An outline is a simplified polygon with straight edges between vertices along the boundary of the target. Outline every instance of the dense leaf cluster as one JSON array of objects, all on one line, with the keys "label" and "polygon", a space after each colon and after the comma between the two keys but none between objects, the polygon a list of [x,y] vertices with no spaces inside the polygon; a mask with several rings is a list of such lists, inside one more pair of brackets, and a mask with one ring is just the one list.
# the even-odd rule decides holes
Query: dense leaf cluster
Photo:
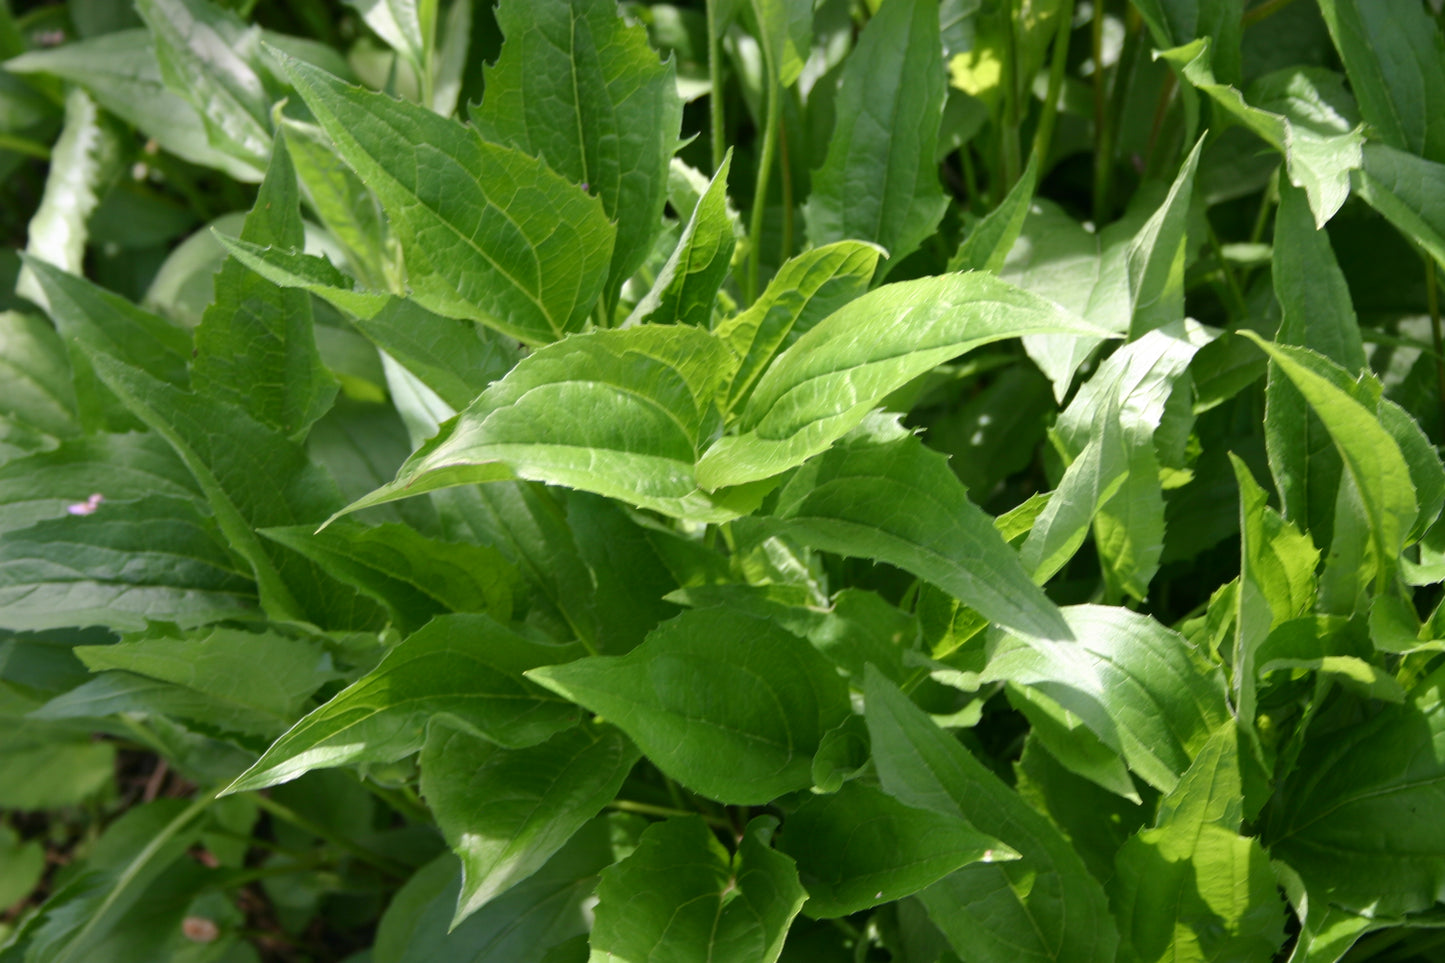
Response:
[{"label": "dense leaf cluster", "polygon": [[77,0],[20,13],[0,0],[0,170],[10,178],[0,367],[0,909],[0,963],[102,961],[887,961],[914,963],[1417,960],[1438,951],[1445,887],[1445,473],[1437,448],[1445,402],[1438,271],[1445,262],[1445,43],[1438,3],[1410,0],[718,0],[690,5],[596,0],[251,2]]}]

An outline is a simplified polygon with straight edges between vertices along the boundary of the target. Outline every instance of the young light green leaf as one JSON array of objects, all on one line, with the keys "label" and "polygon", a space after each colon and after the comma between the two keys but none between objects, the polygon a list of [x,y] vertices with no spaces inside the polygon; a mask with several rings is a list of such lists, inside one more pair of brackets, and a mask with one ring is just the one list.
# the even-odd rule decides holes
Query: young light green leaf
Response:
[{"label": "young light green leaf", "polygon": [[419,75],[429,64],[429,52],[434,41],[437,0],[344,0],[346,5],[356,10],[371,29],[412,65]]},{"label": "young light green leaf", "polygon": [[389,97],[352,88],[318,68],[290,58],[283,61],[287,74],[343,157],[380,199],[403,252],[411,294],[426,308],[440,314],[482,322],[528,343],[543,344],[581,327],[601,293],[611,259],[614,233],[601,205],[538,160],[513,149],[484,141],[475,129]]},{"label": "young light green leaf", "polygon": [[[120,169],[120,137],[86,91],[73,88],[65,99],[65,125],[53,149],[43,195],[27,229],[26,254],[74,275],[82,271],[90,218]],[[44,306],[44,291],[29,272],[22,269],[15,292]]]},{"label": "young light green leaf", "polygon": [[416,631],[433,617],[448,612],[483,612],[503,622],[510,617],[517,575],[495,549],[475,544],[433,540],[404,525],[384,525],[369,529],[355,524],[337,524],[315,533],[310,526],[262,529],[261,534],[292,549],[385,606],[393,621],[404,634]]},{"label": "young light green leaf", "polygon": [[1338,110],[1332,101],[1339,100],[1338,75],[1317,69],[1300,68],[1262,78],[1250,91],[1257,102],[1251,105],[1237,88],[1217,82],[1213,73],[1211,38],[1207,36],[1159,55],[1171,62],[1192,85],[1209,95],[1214,102],[1284,155],[1290,183],[1306,192],[1316,228],[1323,228],[1350,195],[1350,173],[1362,165],[1364,134],[1352,116]]},{"label": "young light green leaf", "polygon": [[[305,292],[276,286],[234,259],[227,259],[215,277],[215,296],[195,332],[195,350],[191,365],[192,383],[197,391],[246,411],[251,417],[293,439],[302,440],[312,424],[330,408],[339,387],[320,359],[313,330],[311,300]],[[284,139],[277,141],[256,201],[241,231],[242,242],[293,250],[305,244],[297,179]]]},{"label": "young light green leaf", "polygon": [[537,871],[613,798],[640,755],[623,734],[610,727],[578,727],[562,731],[544,743],[521,749],[506,749],[461,730],[438,724],[431,727],[421,758],[421,789],[447,841],[462,861],[463,879],[453,927]]},{"label": "young light green leaf", "polygon": [[870,671],[865,687],[866,717],[882,788],[905,804],[966,819],[981,832],[999,838],[1022,856],[1018,861],[968,866],[924,890],[920,896],[932,919],[962,957],[989,963],[1019,963],[1023,961],[1074,961],[1113,962],[1119,938],[1102,887],[1088,872],[1076,850],[1051,822],[1028,805],[881,675]]},{"label": "young light green leaf", "polygon": [[1055,606],[1032,581],[986,515],[973,505],[943,456],[931,451],[889,416],[877,415],[867,421],[828,452],[813,459],[792,474],[765,507],[768,519],[783,523],[780,530],[807,545],[836,553],[885,561],[934,583],[987,618],[1033,636],[1068,639],[1069,631]]},{"label": "young light green leaf", "polygon": [[29,528],[8,532],[0,543],[0,628],[29,631],[68,626],[104,625],[122,631],[143,629],[147,619],[193,625],[254,615],[255,596],[248,572],[240,571],[212,525],[192,499],[157,495],[132,501],[79,502],[76,513],[37,523]]},{"label": "young light green leaf", "polygon": [[[768,50],[776,82],[783,90],[791,87],[799,78],[808,59],[813,33],[813,5],[807,0],[748,0],[758,25],[759,40]],[[727,17],[719,17],[725,27]],[[735,6],[741,0],[731,0]]]},{"label": "young light green leaf", "polygon": [[1410,469],[1398,445],[1375,414],[1378,401],[1370,405],[1370,386],[1355,382],[1343,369],[1318,354],[1304,349],[1266,342],[1249,331],[1242,332],[1253,339],[1294,385],[1320,419],[1333,440],[1357,489],[1368,521],[1378,585],[1385,585],[1419,513]]},{"label": "young light green leaf", "polygon": [[325,255],[311,255],[297,250],[291,245],[261,244],[216,233],[215,238],[236,262],[277,287],[313,294],[324,299],[340,310],[363,319],[373,318],[391,302],[392,297],[386,293],[368,290],[359,286],[356,280],[335,267]]},{"label": "young light green leaf", "polygon": [[766,845],[772,819],[762,816],[750,823],[739,841],[737,852],[729,855],[700,817],[683,817],[654,824],[644,832],[633,855],[602,872],[592,936],[590,963],[628,963],[635,960],[687,959],[729,963],[776,963],[790,924],[807,897],[791,860]]},{"label": "young light green leaf", "polygon": [[1445,107],[1445,45],[1438,26],[1420,5],[1408,3],[1380,3],[1367,0],[1321,0],[1319,5],[1365,118],[1387,145],[1438,162],[1445,162],[1445,126],[1435,119]]},{"label": "young light green leaf", "polygon": [[1262,959],[1272,957],[1284,941],[1283,909],[1268,856],[1258,840],[1238,835],[1242,794],[1235,724],[1231,719],[1219,728],[1172,792],[1160,802],[1154,827],[1140,832],[1122,847],[1116,858],[1118,873],[1110,886],[1125,943],[1139,961],[1194,959]]},{"label": "young light green leaf", "polygon": [[623,326],[631,326],[654,318],[661,323],[677,323],[710,329],[717,292],[727,274],[736,245],[733,220],[729,217],[726,188],[732,156],[730,152],[695,206],[675,249],[658,273],[651,289],[637,304]]},{"label": "young light green leaf", "polygon": [[839,725],[849,713],[846,686],[834,668],[808,642],[762,618],[723,608],[688,611],[655,629],[644,643],[623,657],[591,657],[570,664],[549,666],[527,673],[531,679],[601,715],[624,731],[661,770],[688,788],[728,804],[758,805],[811,784],[811,761],[825,732]]},{"label": "young light green leaf", "polygon": [[1058,306],[984,273],[937,276],[887,285],[853,300],[813,327],[776,358],[758,382],[739,419],[740,435],[719,438],[697,463],[697,481],[709,491],[775,476],[825,449],[855,426],[893,390],[949,359],[994,341],[1042,332],[1102,335],[1106,334]]},{"label": "young light green leaf", "polygon": [[966,864],[1008,859],[1016,855],[1000,842],[976,830],[964,820],[930,810],[912,807],[877,789],[848,782],[836,793],[811,797],[789,815],[778,848],[797,863],[799,877],[808,893],[805,914],[818,919],[844,916],[911,895]]},{"label": "young light green leaf", "polygon": [[567,339],[531,354],[402,466],[395,482],[350,507],[348,511],[447,485],[517,476],[582,489],[676,516],[718,521],[737,516],[722,500],[699,492],[692,471],[700,445],[719,428],[714,398],[730,369],[727,352],[711,333],[691,326],[646,325],[624,330],[600,331]]},{"label": "young light green leaf", "polygon": [[1316,586],[1315,571],[1320,553],[1309,539],[1267,506],[1267,496],[1241,460],[1231,452],[1230,457],[1240,489],[1241,572],[1237,603],[1233,665],[1235,700],[1241,725],[1253,732],[1256,709],[1257,654],[1271,630],[1286,620],[1305,614],[1313,608]]},{"label": "young light green leaf", "polygon": [[418,751],[425,742],[427,721],[439,714],[465,730],[509,748],[531,746],[576,723],[576,709],[521,677],[526,669],[575,657],[579,647],[538,643],[515,634],[484,615],[458,614],[438,617],[390,651],[376,668],[299,721],[225,791],[232,793],[258,789],[292,780],[310,770],[352,764],[391,762]]},{"label": "young light green leaf", "polygon": [[1001,202],[971,229],[948,264],[948,271],[984,271],[997,274],[1003,267],[1015,242],[1019,237],[1031,207],[1038,181],[1039,163],[1037,155],[1032,155],[1023,173]]},{"label": "young light green leaf", "polygon": [[1201,137],[1185,160],[1165,199],[1130,243],[1126,259],[1131,303],[1130,340],[1137,340],[1149,331],[1182,321],[1184,317],[1184,274],[1188,252],[1187,223],[1196,172],[1203,142]]},{"label": "young light green leaf", "polygon": [[152,33],[163,78],[170,89],[191,103],[204,124],[211,144],[219,150],[259,170],[265,170],[272,144],[269,116],[272,98],[256,68],[260,57],[260,34],[258,28],[245,26],[231,11],[218,7],[207,0],[138,0],[137,8]]},{"label": "young light green leaf", "polygon": [[1298,872],[1313,900],[1388,918],[1433,907],[1445,889],[1445,828],[1435,817],[1445,780],[1438,747],[1445,738],[1445,675],[1437,671],[1424,681],[1405,705],[1380,707],[1373,716],[1345,728],[1309,736],[1290,776],[1284,781],[1270,809],[1264,836],[1272,855]]},{"label": "young light green leaf", "polygon": [[937,173],[936,147],[945,89],[937,0],[886,0],[868,23],[845,63],[835,108],[837,120],[824,165],[812,175],[812,192],[806,204],[808,237],[816,247],[848,238],[878,242],[896,262],[912,252],[937,226],[947,204]]},{"label": "young light green leaf", "polygon": [[163,149],[189,162],[219,170],[243,182],[259,182],[265,167],[264,156],[251,161],[236,158],[210,145],[205,123],[190,102],[166,86],[149,32],[141,28],[94,36],[57,47],[30,51],[5,62],[5,70],[16,74],[47,73],[81,86],[102,108],[153,139]]},{"label": "young light green leaf", "polygon": [[350,269],[370,287],[384,287],[387,268],[394,260],[394,253],[387,250],[387,227],[383,211],[376,197],[337,154],[324,132],[318,126],[289,119],[282,119],[281,128],[300,184],[310,206],[322,224],[345,250]]},{"label": "young light green leaf", "polygon": [[860,241],[843,241],[806,251],[782,264],[760,297],[744,311],[718,324],[716,334],[740,360],[727,391],[726,410],[731,412],[740,408],[749,396],[757,380],[773,357],[822,320],[868,290],[882,248]]},{"label": "young light green leaf", "polygon": [[1074,636],[1074,642],[1012,639],[993,645],[982,681],[1005,681],[1034,688],[1080,718],[1107,745],[1121,753],[1131,769],[1147,783],[1169,792],[1213,731],[1230,714],[1221,674],[1200,664],[1183,638],[1158,622],[1119,607],[1075,606],[1062,609]]}]

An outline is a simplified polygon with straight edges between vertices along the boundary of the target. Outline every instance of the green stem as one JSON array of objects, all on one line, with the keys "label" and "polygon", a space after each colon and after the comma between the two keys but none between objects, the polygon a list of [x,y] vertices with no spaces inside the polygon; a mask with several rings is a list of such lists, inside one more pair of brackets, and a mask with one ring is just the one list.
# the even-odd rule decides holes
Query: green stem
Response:
[{"label": "green stem", "polygon": [[1003,122],[1000,131],[1001,180],[995,187],[993,192],[995,205],[1001,201],[1017,180],[1021,170],[1020,120],[1021,114],[1017,55],[1016,16],[1016,2],[1010,0],[1003,8],[1006,19],[1004,26],[1005,45],[1002,69],[1004,101],[1002,111]]},{"label": "green stem", "polygon": [[1032,153],[1041,176],[1045,167],[1058,111],[1058,104],[1066,67],[1074,10],[1074,0],[1065,0],[1058,13],[1059,21],[1053,52],[1046,98],[1041,113],[1032,148]]},{"label": "green stem", "polygon": [[396,879],[406,879],[411,875],[408,870],[388,857],[375,853],[351,839],[344,837],[298,813],[294,810],[270,797],[257,793],[252,797],[260,808],[269,814],[321,839],[327,843],[345,851],[359,860]]},{"label": "green stem", "polygon": [[767,43],[762,43],[766,99],[765,122],[749,229],[749,257],[745,298],[746,304],[752,304],[756,299],[759,285],[762,236],[769,180],[777,148],[781,94],[772,52]]},{"label": "green stem", "polygon": [[66,944],[65,949],[54,959],[54,963],[67,963],[75,954],[78,947],[83,947],[91,933],[104,922],[108,913],[130,886],[134,884],[147,866],[182,829],[205,810],[215,799],[220,791],[218,787],[196,798],[186,808],[163,827],[127,865],[97,908],[90,913],[85,923]]},{"label": "green stem", "polygon": [[1238,320],[1242,322],[1247,317],[1248,312],[1241,288],[1224,254],[1221,243],[1212,225],[1206,217],[1207,236],[1210,248],[1218,262],[1224,280],[1230,306],[1234,311]]},{"label": "green stem", "polygon": [[607,804],[607,808],[623,812],[666,818],[691,816],[697,814],[689,810],[660,806],[637,801],[621,799],[615,799]]},{"label": "green stem", "polygon": [[780,264],[786,261],[791,256],[794,242],[794,209],[793,188],[786,130],[780,116],[779,123],[779,147],[782,202],[783,206],[782,244],[779,259]]},{"label": "green stem", "polygon": [[1103,49],[1105,14],[1105,4],[1100,0],[1094,0],[1091,41],[1094,129],[1095,142],[1092,203],[1093,218],[1097,228],[1101,227],[1105,212],[1109,175],[1112,164],[1112,146],[1106,106],[1107,102],[1107,90],[1103,64]]},{"label": "green stem", "polygon": [[707,55],[710,89],[710,99],[709,103],[712,157],[712,169],[714,173],[722,167],[726,148],[724,106],[722,99],[722,71],[716,7],[719,0],[706,0]]}]

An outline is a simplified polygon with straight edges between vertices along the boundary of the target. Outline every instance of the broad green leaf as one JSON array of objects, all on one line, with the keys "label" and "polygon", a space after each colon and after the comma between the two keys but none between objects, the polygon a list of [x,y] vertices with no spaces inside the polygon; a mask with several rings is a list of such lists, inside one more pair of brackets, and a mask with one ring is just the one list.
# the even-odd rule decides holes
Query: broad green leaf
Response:
[{"label": "broad green leaf", "polygon": [[1377,585],[1385,586],[1418,515],[1418,507],[1410,469],[1399,447],[1368,404],[1368,386],[1356,384],[1345,371],[1324,357],[1304,349],[1266,342],[1245,330],[1301,393],[1331,436],[1357,489],[1369,525]]},{"label": "broad green leaf", "polygon": [[1041,638],[1069,638],[1069,631],[1052,602],[1033,583],[1013,552],[1004,542],[987,515],[973,505],[943,456],[931,451],[888,415],[875,415],[832,449],[796,470],[763,508],[768,518],[782,523],[780,531],[808,545],[836,553],[885,561],[933,583],[989,619]]},{"label": "broad green leaf", "polygon": [[1362,166],[1364,135],[1357,122],[1334,107],[1339,96],[1337,75],[1314,68],[1297,68],[1264,77],[1250,89],[1256,103],[1249,103],[1237,88],[1217,82],[1213,72],[1211,38],[1205,36],[1191,43],[1162,53],[1192,85],[1209,95],[1216,104],[1284,155],[1290,183],[1306,192],[1315,227],[1322,228],[1350,195],[1350,172]]},{"label": "broad green leaf", "polygon": [[806,205],[808,237],[816,247],[848,238],[879,243],[896,260],[903,259],[934,231],[948,203],[937,178],[936,147],[946,85],[936,0],[887,0],[870,19],[844,66],[835,108],[837,119],[825,162],[812,176],[812,191]]},{"label": "broad green leaf", "polygon": [[726,408],[729,413],[742,408],[759,377],[773,357],[822,320],[868,290],[882,249],[859,241],[844,241],[812,249],[786,261],[761,295],[748,309],[718,324],[717,335],[741,361],[727,389]]},{"label": "broad green leaf", "polygon": [[1103,335],[1098,329],[1056,305],[985,273],[938,276],[886,285],[846,304],[808,331],[773,361],[756,385],[741,414],[738,435],[717,439],[697,463],[697,481],[708,491],[774,476],[822,451],[855,426],[892,391],[947,360],[994,341],[1043,332]]},{"label": "broad green leaf", "polygon": [[508,748],[533,746],[576,722],[576,709],[521,677],[530,668],[575,657],[579,647],[539,643],[518,635],[481,614],[458,614],[439,617],[392,649],[376,668],[299,721],[248,770],[226,788],[230,794],[288,782],[313,769],[398,760],[423,748],[428,720],[443,713],[452,724]]},{"label": "broad green leaf", "polygon": [[997,840],[978,832],[964,820],[934,811],[912,807],[877,789],[849,782],[837,793],[812,797],[788,816],[778,847],[797,863],[799,876],[809,896],[804,911],[815,919],[844,916],[913,894],[966,864],[1011,858],[1012,852]]},{"label": "broad green leaf", "polygon": [[[75,653],[93,672],[105,672],[109,677],[138,676],[174,687],[193,703],[188,709],[178,700],[175,714],[227,731],[274,737],[288,728],[301,713],[306,701],[316,689],[336,675],[325,652],[318,643],[269,632],[258,633],[226,628],[210,628],[182,635],[171,635],[153,631],[114,645],[76,647]],[[87,711],[92,716],[111,714],[97,701],[85,706],[84,698],[97,700],[101,694],[88,683],[47,704],[41,716],[61,719],[63,712]]]},{"label": "broad green leaf", "polygon": [[600,204],[538,160],[511,148],[484,141],[475,129],[438,116],[425,108],[350,87],[326,72],[297,60],[286,59],[285,71],[344,159],[380,199],[402,251],[410,293],[424,307],[440,314],[479,321],[533,345],[549,342],[581,327],[602,291],[612,253],[613,231]]},{"label": "broad green leaf", "polygon": [[996,274],[1000,272],[1021,232],[1031,207],[1038,182],[1038,157],[1031,154],[1029,163],[1018,181],[999,204],[975,225],[969,231],[948,264],[949,271],[985,271]]},{"label": "broad green leaf", "polygon": [[1162,49],[1179,46],[1197,38],[1207,38],[1217,49],[1216,59],[1219,71],[1228,83],[1238,83],[1241,67],[1241,23],[1244,5],[1243,0],[1142,0],[1136,6],[1148,26],[1157,46]]},{"label": "broad green leaf", "polygon": [[1116,857],[1118,872],[1110,887],[1126,946],[1140,962],[1192,960],[1264,959],[1273,957],[1284,941],[1284,916],[1269,858],[1258,840],[1238,835],[1242,811],[1237,739],[1233,720],[1223,723],[1176,786],[1160,803],[1154,826],[1128,840]]},{"label": "broad green leaf", "polygon": [[[120,169],[120,139],[113,127],[84,89],[72,89],[65,99],[65,125],[53,149],[43,195],[27,227],[26,254],[76,275],[82,272],[90,218]],[[27,270],[22,271],[16,286],[17,293],[44,306],[44,292]]]},{"label": "broad green leaf", "polygon": [[669,163],[677,146],[682,112],[672,59],[660,63],[643,26],[623,21],[613,0],[576,0],[563,4],[505,0],[496,10],[497,23],[505,37],[497,62],[485,72],[486,96],[473,118],[483,137],[540,159],[568,181],[600,200],[605,216],[616,224],[616,239],[607,276],[608,297],[643,264],[657,234],[666,196]]},{"label": "broad green leaf", "polygon": [[563,731],[537,746],[508,750],[463,731],[444,726],[432,726],[421,756],[422,792],[450,846],[462,861],[463,879],[453,927],[535,873],[614,797],[640,753],[620,732],[609,727],[577,727]]},{"label": "broad green leaf", "polygon": [[878,673],[869,673],[865,691],[868,726],[880,779],[886,792],[908,805],[966,819],[981,832],[998,838],[1022,856],[1018,861],[968,866],[920,893],[931,918],[961,957],[986,963],[1043,960],[1113,962],[1119,938],[1102,887],[1090,874],[1073,846],[1048,819],[1033,809]]},{"label": "broad green leaf", "polygon": [[531,354],[402,466],[396,481],[351,506],[350,510],[449,485],[516,477],[570,486],[681,517],[718,521],[737,516],[722,500],[699,493],[692,469],[700,447],[719,427],[714,398],[729,370],[727,351],[710,333],[690,326],[645,325],[625,330],[599,331],[567,339]]},{"label": "broad green leaf", "polygon": [[[813,33],[814,5],[807,0],[748,0],[757,23],[759,39],[768,51],[768,58],[778,86],[784,89],[791,87],[799,78],[808,59]],[[720,16],[719,20],[725,24],[728,17]],[[742,0],[731,0],[734,6]]]},{"label": "broad green leaf", "polygon": [[52,326],[37,317],[8,311],[0,314],[0,374],[6,387],[0,395],[0,415],[54,437],[64,437],[76,433],[76,399],[64,346]]},{"label": "broad green leaf", "polygon": [[1309,733],[1292,774],[1284,781],[1270,807],[1264,835],[1272,856],[1297,872],[1315,901],[1386,918],[1433,907],[1445,890],[1445,829],[1436,817],[1445,794],[1445,712],[1445,677],[1438,671],[1421,684],[1407,704],[1381,706],[1368,717],[1336,731]]},{"label": "broad green leaf", "polygon": [[1424,248],[1438,264],[1445,265],[1445,203],[1442,187],[1445,183],[1445,163],[1436,162],[1377,143],[1370,143],[1365,146],[1363,168],[1355,174],[1353,184],[1356,192],[1406,236]]},{"label": "broad green leaf", "polygon": [[1129,246],[1126,260],[1131,302],[1130,340],[1137,340],[1146,333],[1184,320],[1184,273],[1188,254],[1187,223],[1198,160],[1204,143],[1201,137],[1185,160],[1164,201],[1139,231]]},{"label": "broad green leaf", "polygon": [[1110,746],[1100,739],[1076,713],[1069,711],[1040,689],[1004,681],[1010,705],[1028,720],[1030,738],[1059,766],[1099,787],[1135,803],[1141,802],[1128,767],[1116,748]]},{"label": "broad green leaf", "polygon": [[736,852],[729,855],[700,817],[682,817],[654,824],[645,831],[632,855],[602,873],[592,934],[590,963],[628,963],[635,960],[708,960],[717,963],[776,963],[789,926],[807,897],[791,860],[767,846],[772,819],[756,818],[741,835]]},{"label": "broad green leaf", "polygon": [[[313,332],[311,301],[305,292],[278,287],[234,259],[227,259],[215,277],[215,296],[195,332],[195,351],[191,365],[192,383],[197,391],[246,411],[251,417],[293,439],[303,439],[312,424],[331,406],[339,386],[322,363]],[[251,212],[247,216],[240,236],[244,242],[295,249],[305,244],[296,175],[283,139],[273,149],[270,164]]]},{"label": "broad green leaf", "polygon": [[732,156],[730,152],[694,208],[672,254],[659,271],[651,289],[638,303],[625,322],[628,326],[653,319],[664,324],[677,323],[711,329],[714,303],[719,289],[728,272],[737,241],[728,209],[726,187]]},{"label": "broad green leaf", "polygon": [[1230,714],[1223,679],[1217,669],[1206,668],[1181,636],[1152,619],[1118,607],[1074,606],[1062,609],[1074,636],[1072,643],[1009,638],[993,644],[982,679],[1032,687],[1080,718],[1103,742],[1121,754],[1130,767],[1145,782],[1169,792],[1216,727]]},{"label": "broad green leaf", "polygon": [[1445,108],[1445,45],[1438,26],[1421,5],[1407,2],[1375,2],[1367,0],[1320,0],[1319,5],[1365,118],[1385,144],[1437,162],[1445,162],[1445,126],[1436,119]]},{"label": "broad green leaf", "polygon": [[1434,525],[1445,505],[1445,469],[1435,446],[1416,420],[1399,405],[1388,398],[1381,398],[1377,412],[1381,422],[1398,446],[1409,468],[1411,483],[1414,487],[1419,511],[1407,537],[1407,544],[1412,544],[1424,538]]},{"label": "broad green leaf", "polygon": [[1182,390],[1190,361],[1213,335],[1190,320],[1155,329],[1113,353],[1081,389],[1055,425],[1055,442],[1071,461],[1053,497],[1040,514],[1021,550],[1021,561],[1040,584],[1057,572],[1080,547],[1091,522],[1109,575],[1122,590],[1142,600],[1159,565],[1163,547],[1164,513],[1156,438],[1177,392]]},{"label": "broad green leaf", "polygon": [[1232,665],[1235,700],[1241,725],[1251,733],[1255,725],[1257,664],[1256,655],[1271,630],[1283,622],[1313,610],[1316,586],[1315,571],[1320,554],[1309,538],[1267,506],[1267,496],[1243,462],[1231,452],[1230,456],[1240,491],[1241,570]]},{"label": "broad green leaf", "polygon": [[[1276,341],[1313,349],[1352,372],[1366,368],[1366,358],[1348,288],[1326,234],[1312,224],[1300,190],[1280,185],[1280,204],[1276,214],[1272,277],[1282,316]],[[1343,465],[1322,423],[1299,392],[1277,368],[1272,368],[1266,391],[1265,433],[1270,465],[1285,516],[1300,525],[1322,545],[1329,544],[1333,528],[1333,512]]]},{"label": "broad green leaf", "polygon": [[[599,872],[627,853],[625,838],[633,827],[614,816],[590,821],[539,871],[452,928],[461,882],[455,858],[448,853],[418,871],[397,893],[380,922],[372,952],[375,963],[434,963],[440,959],[471,963],[575,963],[586,956],[586,935],[590,927],[592,898]],[[553,955],[580,940],[583,944],[574,955]]]},{"label": "broad green leaf", "polygon": [[233,13],[204,0],[138,0],[137,8],[152,33],[161,72],[168,88],[188,100],[204,123],[210,143],[219,150],[259,170],[265,169],[272,145],[270,122],[271,97],[255,67],[260,57],[260,34],[258,28],[245,26]]},{"label": "broad green leaf", "polygon": [[450,612],[482,612],[504,622],[511,614],[516,575],[497,550],[486,546],[430,539],[404,525],[384,525],[372,528],[351,524],[336,524],[316,533],[309,527],[270,528],[260,531],[263,536],[290,548],[385,606],[393,621],[403,633],[415,632],[434,616]]},{"label": "broad green leaf", "polygon": [[528,677],[609,720],[625,732],[659,768],[686,787],[727,804],[758,805],[811,784],[811,761],[825,732],[839,725],[849,713],[846,686],[831,664],[806,641],[761,618],[724,608],[688,611],[655,629],[641,646],[621,657],[594,657],[533,670]]},{"label": "broad green leaf", "polygon": [[39,522],[28,528],[7,532],[0,542],[0,628],[29,631],[66,626],[104,625],[120,630],[140,630],[148,619],[192,625],[254,615],[255,593],[247,572],[241,570],[193,499],[156,495],[129,501],[101,502],[83,512]]},{"label": "broad green leaf", "polygon": [[142,28],[101,35],[49,49],[33,50],[5,62],[5,70],[17,74],[47,73],[82,86],[102,108],[155,140],[161,148],[189,162],[216,169],[241,181],[258,182],[266,165],[264,156],[249,160],[238,159],[210,145],[205,123],[189,101],[165,85],[149,32]]}]

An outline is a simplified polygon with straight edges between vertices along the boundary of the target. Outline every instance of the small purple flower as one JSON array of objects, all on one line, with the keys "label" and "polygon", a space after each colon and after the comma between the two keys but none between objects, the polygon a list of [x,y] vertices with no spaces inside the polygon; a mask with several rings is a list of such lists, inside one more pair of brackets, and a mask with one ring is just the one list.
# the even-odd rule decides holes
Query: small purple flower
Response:
[{"label": "small purple flower", "polygon": [[104,496],[99,493],[92,493],[86,501],[71,504],[67,508],[67,512],[72,515],[88,515],[93,514],[104,500]]}]

